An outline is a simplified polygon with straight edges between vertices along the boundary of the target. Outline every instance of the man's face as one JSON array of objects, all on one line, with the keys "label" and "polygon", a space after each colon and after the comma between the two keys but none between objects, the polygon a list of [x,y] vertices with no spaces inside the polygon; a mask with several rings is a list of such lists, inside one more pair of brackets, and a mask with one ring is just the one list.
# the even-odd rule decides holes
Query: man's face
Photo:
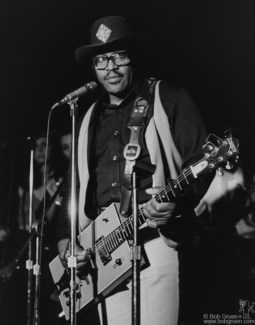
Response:
[{"label": "man's face", "polygon": [[60,140],[61,148],[62,151],[65,156],[69,159],[70,159],[71,155],[72,139],[72,135],[70,134],[64,134],[66,135],[62,135]]},{"label": "man's face", "polygon": [[[35,161],[39,164],[43,164],[45,159],[46,153],[46,147],[47,139],[46,137],[43,137],[36,139],[35,143],[34,156]],[[51,158],[52,149],[52,146],[50,142],[49,141],[48,148],[48,156],[47,154],[48,160]]]},{"label": "man's face", "polygon": [[110,52],[100,55],[96,56],[94,60],[99,60],[103,58],[104,59],[106,55],[109,59],[105,68],[103,69],[97,69],[95,66],[95,71],[99,82],[100,82],[107,92],[113,95],[119,96],[123,96],[129,88],[132,82],[133,76],[133,68],[129,65],[130,59],[128,58],[125,63],[120,65],[118,60],[123,60],[121,57],[120,59],[118,54],[126,51],[116,51],[114,52]]}]

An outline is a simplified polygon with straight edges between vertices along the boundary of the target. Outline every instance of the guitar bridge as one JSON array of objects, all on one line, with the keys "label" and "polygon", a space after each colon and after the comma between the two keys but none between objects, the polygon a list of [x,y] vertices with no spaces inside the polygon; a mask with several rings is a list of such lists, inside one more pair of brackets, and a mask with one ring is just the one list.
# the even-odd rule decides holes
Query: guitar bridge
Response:
[{"label": "guitar bridge", "polygon": [[104,242],[104,236],[101,236],[96,242],[96,243],[98,246],[98,252],[101,260],[103,264],[104,265],[105,265],[112,260],[112,258]]}]

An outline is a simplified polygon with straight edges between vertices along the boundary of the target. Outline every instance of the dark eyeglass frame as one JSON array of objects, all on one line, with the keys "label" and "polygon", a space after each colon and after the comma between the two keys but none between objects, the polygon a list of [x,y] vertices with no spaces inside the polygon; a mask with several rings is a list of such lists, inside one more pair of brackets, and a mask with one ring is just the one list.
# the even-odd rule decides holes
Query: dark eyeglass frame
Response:
[{"label": "dark eyeglass frame", "polygon": [[[110,60],[116,65],[119,67],[119,66],[123,66],[127,65],[130,61],[130,59],[126,51],[124,50],[120,51],[117,51],[110,55],[111,56],[103,55],[99,55],[95,57],[93,57],[93,67],[97,70],[104,70],[106,69],[108,65]],[[98,68],[96,60],[100,58],[106,59],[105,60],[105,66],[103,67],[99,67]],[[119,63],[116,62],[117,59],[120,59],[120,54],[124,54],[123,62]]]}]

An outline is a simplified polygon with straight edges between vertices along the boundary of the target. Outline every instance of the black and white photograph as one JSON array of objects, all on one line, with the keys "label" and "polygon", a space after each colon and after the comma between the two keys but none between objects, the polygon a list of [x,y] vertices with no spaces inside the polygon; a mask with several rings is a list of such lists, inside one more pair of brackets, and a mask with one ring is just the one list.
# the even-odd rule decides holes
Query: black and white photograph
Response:
[{"label": "black and white photograph", "polygon": [[255,143],[255,1],[251,0],[139,0],[135,1],[111,0],[47,0],[43,1],[21,0],[2,0],[0,6],[0,180],[0,325],[164,325],[247,324],[255,324]]}]

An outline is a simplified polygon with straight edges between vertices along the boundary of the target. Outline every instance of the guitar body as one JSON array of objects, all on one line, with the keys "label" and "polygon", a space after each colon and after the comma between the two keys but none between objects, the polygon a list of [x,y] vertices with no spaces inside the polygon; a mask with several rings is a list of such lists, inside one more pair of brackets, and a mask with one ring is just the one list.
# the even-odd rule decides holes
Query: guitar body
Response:
[{"label": "guitar body", "polygon": [[[93,257],[93,261],[95,268],[88,273],[84,279],[77,278],[77,311],[84,307],[88,307],[98,302],[121,283],[125,279],[131,275],[131,264],[130,247],[128,241],[124,240],[108,257],[108,254],[103,254],[98,251],[96,251]],[[99,239],[105,237],[120,225],[120,221],[116,204],[113,203],[91,224],[82,232],[79,238],[81,245],[86,249],[94,246]],[[49,264],[49,265],[55,285],[59,288],[59,298],[67,320],[69,317],[69,280],[67,276],[65,278],[65,270],[58,256]]]}]

